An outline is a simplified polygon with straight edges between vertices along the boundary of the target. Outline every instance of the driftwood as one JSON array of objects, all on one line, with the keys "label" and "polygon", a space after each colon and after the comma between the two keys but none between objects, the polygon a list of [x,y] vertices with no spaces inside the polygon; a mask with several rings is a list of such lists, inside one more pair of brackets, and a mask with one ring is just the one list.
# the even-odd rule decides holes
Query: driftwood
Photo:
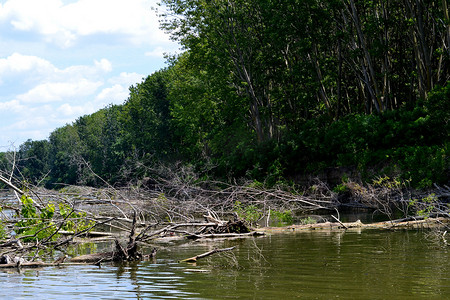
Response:
[{"label": "driftwood", "polygon": [[30,269],[34,268],[53,267],[74,266],[86,265],[86,263],[84,262],[68,262],[60,263],[50,262],[34,261],[32,262],[26,262],[18,264],[17,263],[1,264],[0,265],[0,269],[11,269],[15,268],[20,269],[24,268],[25,269],[30,268]]},{"label": "driftwood", "polygon": [[16,263],[0,264],[0,269],[5,268],[36,268],[52,266],[58,266],[61,264],[51,263],[45,263],[40,261],[37,261],[33,262],[26,262],[18,264]]},{"label": "driftwood", "polygon": [[[192,234],[187,238],[224,238],[250,236],[259,235],[268,232],[273,233],[277,232],[315,230],[339,230],[344,229],[348,230],[357,229],[405,229],[432,228],[442,226],[448,226],[450,223],[450,219],[445,217],[430,218],[416,217],[407,218],[369,224],[364,224],[360,221],[348,223],[340,222],[330,222],[302,225],[294,225],[283,227],[271,227],[261,228],[258,232],[240,233]],[[130,232],[127,245],[123,246],[116,238],[114,251],[83,255],[68,259],[67,256],[62,257],[52,263],[37,261],[28,262],[20,258],[12,259],[5,257],[4,261],[0,261],[0,268],[35,268],[53,266],[61,266],[85,264],[94,264],[99,265],[103,262],[120,261],[129,261],[153,258],[156,256],[156,248],[148,255],[142,255],[138,250],[137,243],[146,236],[144,235],[136,235],[135,229],[136,223],[135,221]],[[220,249],[215,249],[193,257],[182,260],[179,262],[193,262],[216,253],[233,250],[235,247]],[[161,230],[155,231],[160,234],[167,230],[174,230],[174,227],[186,226],[188,224],[174,224]],[[203,223],[195,223],[195,226],[206,225]],[[206,223],[209,225],[217,223]]]},{"label": "driftwood", "polygon": [[[140,236],[136,237],[136,214],[134,214],[133,221],[128,240],[127,246],[123,247],[116,237],[115,242],[115,249],[114,251],[91,254],[84,255],[72,258],[67,261],[75,263],[91,263],[100,264],[101,262],[118,261],[134,261],[139,260],[146,257],[144,256],[138,250],[137,241]],[[156,247],[148,257],[152,258],[156,256]]]},{"label": "driftwood", "polygon": [[11,181],[4,177],[5,176],[0,175],[0,181],[7,185],[8,186],[16,192],[21,195],[25,194],[24,193],[24,191],[23,191],[19,188],[14,185]]},{"label": "driftwood", "polygon": [[[103,237],[109,237],[111,238],[118,237],[118,234],[109,232],[90,231],[79,233],[84,237],[92,238]],[[62,235],[66,235],[71,236],[69,235],[74,235],[74,232],[70,231],[59,230],[58,233],[58,234]],[[110,221],[111,221],[111,219],[107,220]]]},{"label": "driftwood", "polygon": [[277,232],[289,232],[313,230],[328,230],[351,229],[382,229],[386,230],[393,229],[421,229],[434,228],[446,226],[449,226],[450,222],[450,218],[443,217],[433,218],[422,218],[418,217],[417,220],[402,221],[402,219],[366,224],[359,221],[347,223],[337,222],[329,222],[301,225],[292,225],[284,227],[270,227],[260,228],[259,231],[264,232],[276,233]]},{"label": "driftwood", "polygon": [[13,246],[19,249],[23,249],[23,246],[19,239],[12,239],[10,240],[5,242],[1,244],[0,243],[0,248],[6,247],[10,247]]},{"label": "driftwood", "polygon": [[[264,235],[264,233],[252,231],[249,230],[242,221],[221,221],[208,216],[206,219],[209,223],[188,223],[172,224],[148,234],[146,232],[152,225],[144,229],[136,237],[136,217],[134,220],[129,236],[127,247],[123,247],[117,239],[115,239],[115,250],[107,252],[84,255],[69,259],[68,262],[75,263],[91,263],[98,264],[102,262],[115,261],[124,261],[139,260],[145,258],[153,258],[156,254],[156,249],[153,249],[152,253],[146,257],[138,252],[137,241],[144,242],[153,238],[165,236],[168,233],[180,233],[185,234],[187,238],[193,239],[204,238],[219,238],[242,237]],[[193,261],[210,255],[218,252],[229,251],[235,247],[223,249],[216,249],[207,253],[182,261]],[[181,227],[201,227],[202,229],[194,233],[186,231],[181,231],[177,229]],[[237,232],[230,232],[232,230]]]},{"label": "driftwood", "polygon": [[114,260],[114,251],[109,251],[111,252],[105,252],[89,254],[79,256],[72,258],[69,259],[68,262],[75,263],[96,263],[112,261]]},{"label": "driftwood", "polygon": [[145,241],[159,237],[163,236],[170,232],[176,232],[177,228],[184,227],[198,227],[211,226],[215,226],[218,224],[214,223],[180,223],[178,224],[171,224],[163,228],[153,232],[149,234],[146,234],[149,228],[154,226],[153,224],[144,229],[138,236],[137,238],[141,241]]},{"label": "driftwood", "polygon": [[[250,236],[257,235],[257,233],[251,232],[250,228],[241,220],[235,220],[223,221],[213,217],[210,214],[205,216],[206,223],[197,222],[191,223],[187,223],[169,224],[163,228],[147,234],[148,229],[155,225],[151,225],[146,228],[138,235],[137,239],[141,241],[145,241],[166,236],[168,234],[172,234],[176,233],[185,235],[187,238],[192,239],[207,238],[222,237]],[[194,232],[190,232],[186,230],[180,230],[180,228],[185,227],[191,228],[194,227],[200,227],[200,229]]]},{"label": "driftwood", "polygon": [[5,255],[0,256],[0,268],[34,268],[50,266],[58,266],[62,264],[68,256],[66,255],[63,256],[57,259],[55,262],[51,263],[47,263],[39,261],[28,261],[21,257],[17,256],[10,256],[7,254],[3,254]]},{"label": "driftwood", "polygon": [[[237,228],[237,231],[248,231],[248,227],[244,227],[243,223],[238,221],[214,221],[210,219],[208,223],[188,223],[172,224],[149,234],[144,233],[149,228],[145,228],[140,234],[136,236],[136,215],[128,237],[128,242],[126,246],[122,245],[116,237],[114,250],[105,252],[82,255],[68,259],[62,257],[53,263],[33,262],[23,262],[20,267],[28,268],[50,266],[54,266],[76,264],[94,264],[98,265],[103,262],[120,261],[132,261],[153,258],[156,256],[157,249],[155,247],[149,255],[143,255],[138,250],[137,242],[142,242],[154,237],[159,237],[169,232],[177,232],[177,228],[182,227],[203,227],[199,232],[209,232],[207,233],[195,233],[183,231],[187,238],[220,238],[241,237],[263,235],[263,233],[252,231],[242,233],[226,232],[233,228]],[[216,249],[207,253],[202,254],[190,259],[191,261],[205,257],[218,252],[229,251],[235,247],[223,249]],[[18,266],[14,263],[9,263],[5,264],[0,264],[1,268],[12,268]],[[99,236],[114,236],[109,234],[99,234]]]},{"label": "driftwood", "polygon": [[219,249],[215,249],[199,255],[189,258],[181,260],[180,262],[195,262],[200,259],[211,255],[217,253],[228,251],[230,251],[236,248],[236,246],[234,246],[232,247]]},{"label": "driftwood", "polygon": [[[68,262],[75,263],[91,263],[98,264],[102,262],[117,261],[124,261],[137,260],[145,258],[152,258],[156,256],[156,247],[150,255],[145,256],[138,252],[137,245],[138,241],[144,242],[150,239],[164,236],[168,233],[180,233],[185,234],[187,238],[191,239],[206,238],[219,238],[242,237],[264,235],[264,233],[251,231],[246,227],[242,221],[221,221],[210,217],[206,218],[209,223],[188,223],[172,224],[148,234],[146,232],[150,226],[141,231],[139,235],[135,236],[136,220],[133,224],[129,236],[127,247],[123,247],[117,239],[115,239],[115,250],[107,252],[83,255],[69,259]],[[223,249],[216,249],[207,253],[196,256],[195,260],[205,257],[218,252],[229,251],[235,247]],[[177,229],[181,227],[201,227],[203,228],[195,233],[185,231],[181,231]],[[193,261],[194,258],[182,261]],[[230,232],[234,228],[236,232]],[[244,231],[243,234],[238,232]]]},{"label": "driftwood", "polygon": [[79,236],[86,235],[90,232],[91,229],[100,224],[106,223],[110,221],[114,220],[114,218],[111,218],[109,219],[100,223],[95,224],[91,226],[90,227],[76,233],[72,234],[73,235],[69,237],[58,243],[54,246],[55,248],[65,244],[67,244],[73,240],[74,238]]},{"label": "driftwood", "polygon": [[252,231],[251,232],[245,233],[231,233],[203,234],[192,234],[187,236],[188,239],[192,239],[209,238],[228,238],[241,237],[260,236],[265,235],[265,232]]},{"label": "driftwood", "polygon": [[349,228],[336,217],[333,215],[331,215],[333,218],[334,219],[346,229],[347,229]]},{"label": "driftwood", "polygon": [[[103,262],[120,261],[125,261],[130,260],[129,256],[127,260],[126,254],[125,256],[125,251],[122,251],[118,250],[120,251],[115,251],[105,252],[90,254],[83,255],[72,258],[67,261],[69,263],[90,264],[99,264]],[[154,248],[151,253],[147,255],[142,255],[138,257],[141,259],[151,259],[156,257],[157,248]],[[121,249],[125,250],[124,248]],[[62,264],[65,265],[66,263]]]}]

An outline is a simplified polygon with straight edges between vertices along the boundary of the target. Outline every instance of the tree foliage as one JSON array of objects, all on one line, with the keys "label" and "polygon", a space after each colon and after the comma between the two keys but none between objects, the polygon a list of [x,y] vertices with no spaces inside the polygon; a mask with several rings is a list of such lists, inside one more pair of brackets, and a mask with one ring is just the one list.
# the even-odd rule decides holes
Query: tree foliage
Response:
[{"label": "tree foliage", "polygon": [[37,180],[49,172],[46,183],[68,183],[101,184],[100,177],[112,182],[120,182],[149,175],[147,166],[159,161],[167,162],[180,161],[202,168],[207,165],[212,168],[214,175],[224,178],[244,176],[274,184],[286,178],[338,166],[351,166],[364,174],[388,173],[400,175],[420,186],[428,186],[432,181],[443,182],[448,178],[449,127],[450,25],[447,1],[415,0],[396,1],[324,0],[263,1],[245,0],[163,0],[162,27],[184,47],[184,53],[169,59],[168,67],[152,74],[130,88],[129,98],[121,105],[112,105],[54,131],[46,141],[28,141],[20,147],[20,170],[26,176]]}]

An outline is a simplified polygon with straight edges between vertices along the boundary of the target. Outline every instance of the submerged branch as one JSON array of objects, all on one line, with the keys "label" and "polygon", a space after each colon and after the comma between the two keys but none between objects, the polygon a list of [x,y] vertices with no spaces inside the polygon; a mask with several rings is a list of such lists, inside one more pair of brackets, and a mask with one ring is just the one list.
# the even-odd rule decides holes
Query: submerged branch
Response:
[{"label": "submerged branch", "polygon": [[220,249],[215,249],[199,255],[189,258],[181,260],[180,262],[195,262],[200,259],[204,258],[213,254],[222,252],[234,250],[237,247],[235,246],[232,247]]}]

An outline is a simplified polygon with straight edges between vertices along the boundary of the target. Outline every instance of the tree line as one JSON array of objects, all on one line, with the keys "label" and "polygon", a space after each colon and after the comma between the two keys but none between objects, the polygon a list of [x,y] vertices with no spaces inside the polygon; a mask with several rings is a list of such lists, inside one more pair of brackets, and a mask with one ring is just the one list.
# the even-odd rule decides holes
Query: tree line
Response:
[{"label": "tree line", "polygon": [[[450,55],[450,21],[447,1],[417,0],[390,1],[326,0],[261,1],[249,0],[164,0],[160,10],[161,26],[185,48],[182,54],[168,58],[168,66],[130,87],[130,97],[121,105],[111,105],[91,115],[82,116],[73,123],[55,130],[47,140],[26,142],[20,146],[17,156],[17,167],[24,177],[47,184],[58,183],[102,184],[101,178],[111,183],[122,183],[149,175],[150,166],[158,162],[168,163],[177,161],[195,166],[203,174],[224,179],[246,177],[271,184],[327,169],[345,166],[357,169],[365,179],[382,174],[402,177],[418,187],[426,187],[435,182],[447,182],[449,173]],[[5,164],[12,153],[3,153],[1,158]]]}]

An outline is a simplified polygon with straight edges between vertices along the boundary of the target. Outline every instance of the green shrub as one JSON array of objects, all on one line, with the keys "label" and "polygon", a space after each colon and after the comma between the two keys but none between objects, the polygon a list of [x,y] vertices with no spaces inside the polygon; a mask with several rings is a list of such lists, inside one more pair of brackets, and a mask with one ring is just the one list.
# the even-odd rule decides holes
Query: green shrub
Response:
[{"label": "green shrub", "polygon": [[414,199],[410,200],[409,205],[409,206],[413,208],[418,216],[422,216],[427,217],[434,211],[436,203],[440,202],[439,201],[435,194],[431,194],[421,199]]},{"label": "green shrub", "polygon": [[[54,220],[55,210],[55,206],[53,203],[49,203],[38,211],[34,203],[32,198],[24,194],[21,198],[22,206],[19,217],[21,219],[15,225],[18,234],[26,237],[23,239],[25,242],[29,241],[42,240],[51,237],[51,240],[55,240],[60,236],[57,234],[53,234],[57,231],[58,227]],[[86,223],[85,221],[86,213],[80,213],[74,212],[68,205],[60,203],[59,206],[59,210],[61,217],[65,220],[60,229],[70,231],[78,231],[86,229],[93,225],[93,221]]]},{"label": "green shrub", "polygon": [[348,186],[344,183],[340,183],[342,184],[339,184],[333,188],[333,192],[340,194],[342,194],[348,192],[349,190]]},{"label": "green shrub", "polygon": [[243,205],[240,201],[236,201],[234,206],[234,210],[238,216],[240,218],[252,224],[256,223],[262,216],[262,214],[258,207],[252,204],[248,205]]},{"label": "green shrub", "polygon": [[33,201],[30,197],[26,195],[22,195],[21,199],[22,205],[19,218],[21,220],[14,225],[17,227],[17,233],[22,236],[30,236],[23,239],[24,241],[41,240],[51,235],[56,229],[55,223],[51,221],[54,213],[55,207],[50,204],[43,208],[40,213],[38,213]]},{"label": "green shrub", "polygon": [[2,240],[6,238],[7,236],[7,232],[5,226],[1,220],[0,222],[0,240]]},{"label": "green shrub", "polygon": [[306,218],[301,219],[301,224],[303,225],[314,224],[318,223],[316,222],[318,221],[313,218],[309,216]]},{"label": "green shrub", "polygon": [[272,211],[272,213],[275,219],[277,219],[279,223],[279,225],[289,225],[293,224],[293,219],[292,212],[288,210],[284,211],[279,211],[276,210]]},{"label": "green shrub", "polygon": [[442,182],[446,180],[447,174],[449,168],[448,151],[449,153],[448,145],[443,146],[402,147],[394,151],[394,158],[402,171],[401,177],[404,179],[410,179],[412,185],[421,188],[430,187],[433,182]]}]

